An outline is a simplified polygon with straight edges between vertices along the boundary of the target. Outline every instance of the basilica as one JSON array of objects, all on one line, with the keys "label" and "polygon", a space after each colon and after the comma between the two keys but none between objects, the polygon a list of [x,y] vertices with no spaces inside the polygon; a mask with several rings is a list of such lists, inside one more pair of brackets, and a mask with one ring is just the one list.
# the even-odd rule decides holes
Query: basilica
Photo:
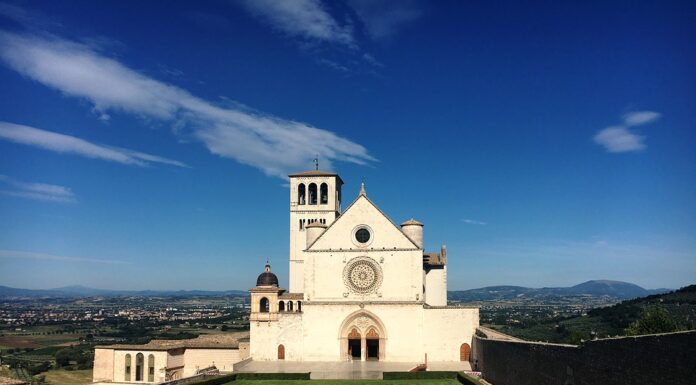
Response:
[{"label": "basilica", "polygon": [[251,290],[250,332],[204,335],[192,340],[155,341],[142,345],[108,345],[95,347],[94,383],[125,383],[142,382],[159,383],[201,375],[211,371],[230,372],[239,370],[250,362],[285,361],[305,362],[376,361],[400,363],[453,362],[470,360],[472,340],[479,323],[478,307],[447,306],[447,251],[444,245],[438,252],[425,252],[423,240],[423,223],[411,218],[397,226],[368,196],[364,185],[347,209],[342,209],[342,180],[337,173],[316,170],[290,175],[289,252],[289,288],[283,289],[268,262]]},{"label": "basilica", "polygon": [[372,202],[362,185],[357,197],[344,211],[341,206],[343,181],[336,173],[314,170],[290,175],[290,217],[289,290],[279,288],[277,278],[268,263],[251,290],[250,355],[253,360],[333,361],[346,360],[376,360],[396,362],[451,361],[469,360],[471,340],[479,323],[478,308],[447,306],[447,253],[444,245],[438,252],[425,252],[423,244],[423,224],[412,218],[398,226]]}]

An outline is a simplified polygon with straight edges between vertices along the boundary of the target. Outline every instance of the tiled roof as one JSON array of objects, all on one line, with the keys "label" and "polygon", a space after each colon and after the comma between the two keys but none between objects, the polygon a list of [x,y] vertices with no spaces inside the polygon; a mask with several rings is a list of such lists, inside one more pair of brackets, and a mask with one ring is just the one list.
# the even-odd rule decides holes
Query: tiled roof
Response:
[{"label": "tiled roof", "polygon": [[124,350],[159,350],[157,351],[186,348],[207,348],[211,349],[220,348],[238,348],[240,340],[249,337],[249,332],[225,332],[225,333],[201,335],[195,339],[175,340],[153,340],[146,344],[121,344],[96,346],[96,348]]}]

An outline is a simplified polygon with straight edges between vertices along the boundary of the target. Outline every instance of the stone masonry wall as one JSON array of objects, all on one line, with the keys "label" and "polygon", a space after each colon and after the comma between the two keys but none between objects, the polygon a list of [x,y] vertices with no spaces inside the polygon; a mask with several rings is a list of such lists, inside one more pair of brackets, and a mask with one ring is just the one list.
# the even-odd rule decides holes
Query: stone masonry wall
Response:
[{"label": "stone masonry wall", "polygon": [[496,339],[486,335],[486,331],[481,331],[474,338],[474,355],[472,362],[483,374],[483,378],[495,385],[581,385],[600,384],[604,385],[621,384],[657,384],[684,385],[696,383],[696,331],[650,335],[646,336],[614,338],[590,341],[579,346]]}]

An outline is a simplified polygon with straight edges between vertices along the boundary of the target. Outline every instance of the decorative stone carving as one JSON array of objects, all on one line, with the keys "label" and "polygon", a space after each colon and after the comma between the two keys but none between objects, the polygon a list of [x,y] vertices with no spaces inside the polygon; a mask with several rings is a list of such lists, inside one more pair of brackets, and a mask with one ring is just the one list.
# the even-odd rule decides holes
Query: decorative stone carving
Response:
[{"label": "decorative stone carving", "polygon": [[368,257],[356,257],[349,261],[344,268],[343,273],[343,277],[344,283],[349,290],[354,293],[364,295],[374,293],[380,286],[382,282],[382,269],[374,260]]},{"label": "decorative stone carving", "polygon": [[364,330],[369,326],[371,325],[371,320],[368,318],[364,316],[360,316],[362,317],[357,318],[355,322],[358,327],[362,330]]}]

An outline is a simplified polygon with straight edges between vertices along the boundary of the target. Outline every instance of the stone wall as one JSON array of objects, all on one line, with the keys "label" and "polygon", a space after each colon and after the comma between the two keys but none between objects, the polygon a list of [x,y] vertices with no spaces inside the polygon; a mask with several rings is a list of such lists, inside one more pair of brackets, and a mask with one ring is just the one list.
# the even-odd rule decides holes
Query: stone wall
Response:
[{"label": "stone wall", "polygon": [[646,336],[614,338],[590,341],[579,346],[530,342],[499,338],[491,333],[487,333],[485,328],[480,328],[474,339],[472,363],[475,369],[483,372],[483,378],[495,385],[580,385],[601,384],[605,385],[618,384],[662,384],[679,385],[694,384],[696,380],[696,331],[650,335]]},{"label": "stone wall", "polygon": [[189,377],[197,374],[197,371],[214,365],[220,372],[229,372],[233,371],[233,364],[240,361],[239,353],[239,349],[221,349],[199,348],[187,348],[184,354],[184,359],[185,363],[183,377]]},{"label": "stone wall", "polygon": [[96,348],[95,350],[93,372],[93,382],[104,381],[112,381],[114,377],[114,350],[110,349]]}]

